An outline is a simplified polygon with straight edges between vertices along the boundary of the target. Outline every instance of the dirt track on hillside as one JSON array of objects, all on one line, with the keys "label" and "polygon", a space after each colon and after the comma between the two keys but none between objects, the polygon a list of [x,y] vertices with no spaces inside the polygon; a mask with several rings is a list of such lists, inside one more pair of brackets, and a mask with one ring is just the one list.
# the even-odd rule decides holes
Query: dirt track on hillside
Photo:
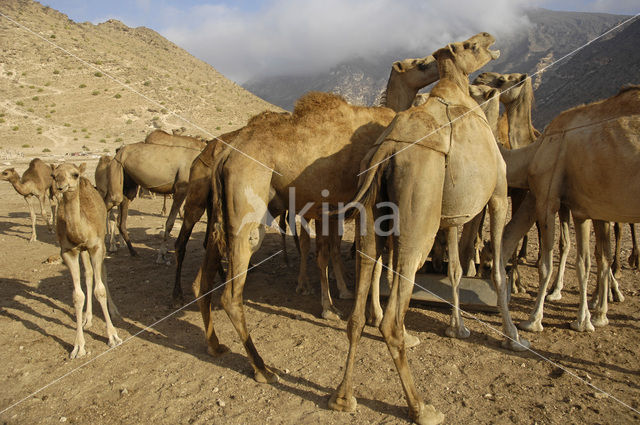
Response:
[{"label": "dirt track on hillside", "polygon": [[[106,260],[111,291],[124,319],[114,321],[124,344],[98,358],[107,349],[104,323],[98,305],[93,326],[86,332],[88,356],[69,361],[74,335],[71,276],[62,264],[42,264],[45,259],[59,251],[54,237],[39,220],[37,242],[29,243],[30,221],[25,203],[6,182],[0,183],[0,217],[0,346],[0,411],[27,396],[26,400],[0,415],[0,422],[13,424],[56,423],[185,423],[222,424],[267,423],[286,424],[319,423],[389,424],[407,422],[407,408],[395,368],[377,329],[367,327],[359,348],[355,382],[358,410],[353,414],[332,412],[327,407],[328,396],[341,380],[348,347],[344,322],[332,323],[319,318],[320,308],[318,296],[299,296],[294,291],[297,267],[287,267],[278,255],[249,274],[245,292],[247,320],[254,342],[267,363],[280,371],[281,382],[274,385],[257,384],[236,333],[223,310],[214,312],[218,336],[232,351],[215,360],[206,354],[200,316],[195,303],[134,337],[130,337],[173,311],[169,306],[174,267],[154,264],[163,218],[159,216],[162,200],[138,199],[133,203],[129,223],[130,234],[141,256],[132,259],[124,248]],[[446,423],[588,424],[625,424],[639,421],[640,384],[637,341],[640,337],[640,272],[625,269],[620,281],[627,301],[610,305],[610,325],[587,335],[569,330],[578,305],[573,250],[569,260],[564,299],[546,304],[543,334],[522,333],[538,354],[570,370],[568,374],[531,352],[513,353],[500,348],[500,337],[470,317],[465,320],[473,335],[467,340],[452,340],[443,335],[448,322],[448,309],[413,305],[407,316],[407,328],[422,339],[421,345],[410,350],[409,359],[416,383],[423,397],[445,413]],[[523,273],[530,295],[514,295],[510,306],[515,321],[524,320],[531,308],[538,275],[532,265],[536,250],[533,244]],[[189,300],[193,299],[190,286],[202,258],[203,223],[198,224],[188,249],[183,287]],[[270,234],[253,261],[263,260],[280,249],[277,235]],[[476,313],[478,318],[499,329],[500,317],[490,313]],[[630,406],[626,407],[586,384],[584,380]],[[351,301],[336,300],[338,308],[349,313]],[[291,238],[289,248],[294,264],[298,259]],[[320,278],[310,261],[313,283]],[[625,266],[630,242],[626,238],[624,246]],[[349,244],[345,241],[342,251],[346,259]],[[51,383],[32,397],[28,395]],[[182,222],[177,220],[174,237]]]}]

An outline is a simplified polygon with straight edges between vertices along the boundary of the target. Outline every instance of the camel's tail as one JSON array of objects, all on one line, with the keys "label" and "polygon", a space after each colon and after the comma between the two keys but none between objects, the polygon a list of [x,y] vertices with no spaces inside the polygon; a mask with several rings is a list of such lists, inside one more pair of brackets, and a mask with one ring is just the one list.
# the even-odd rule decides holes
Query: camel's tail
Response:
[{"label": "camel's tail", "polygon": [[107,191],[105,197],[105,203],[108,210],[119,205],[123,200],[124,196],[123,192],[124,188],[124,168],[122,164],[123,151],[121,148],[114,158],[109,164],[107,170]]},{"label": "camel's tail", "polygon": [[360,175],[358,191],[354,198],[343,207],[332,214],[339,214],[347,216],[351,214],[350,210],[358,209],[362,206],[366,206],[375,201],[380,188],[382,175],[387,169],[390,164],[388,160],[395,151],[395,146],[391,143],[384,143],[376,147],[375,151],[366,165],[366,171]]},{"label": "camel's tail", "polygon": [[209,227],[211,232],[210,236],[213,243],[217,246],[220,253],[225,253],[227,249],[226,220],[225,218],[226,210],[226,203],[225,186],[223,168],[225,162],[232,150],[227,148],[217,156],[212,165],[211,203],[212,207],[211,217]]}]

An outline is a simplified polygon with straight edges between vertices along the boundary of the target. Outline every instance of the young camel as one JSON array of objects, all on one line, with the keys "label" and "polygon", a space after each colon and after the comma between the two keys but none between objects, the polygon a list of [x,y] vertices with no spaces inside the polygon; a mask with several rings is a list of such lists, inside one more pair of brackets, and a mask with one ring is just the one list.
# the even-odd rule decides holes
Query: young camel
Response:
[{"label": "young camel", "polygon": [[[458,256],[457,226],[476,216],[488,202],[491,215],[491,236],[495,252],[499,253],[507,206],[505,166],[485,117],[475,112],[478,104],[469,96],[468,75],[498,56],[500,52],[489,50],[496,38],[487,33],[481,33],[462,43],[453,43],[434,53],[439,68],[440,80],[424,105],[398,114],[363,162],[363,170],[357,194],[350,205],[358,206],[364,223],[359,222],[357,242],[361,251],[357,258],[358,281],[356,301],[347,329],[350,344],[343,380],[331,397],[328,407],[341,411],[354,411],[357,404],[354,394],[353,375],[356,358],[356,348],[365,324],[365,305],[375,266],[382,253],[386,241],[376,233],[376,222],[390,212],[373,206],[375,202],[386,201],[397,207],[396,232],[392,235],[393,279],[390,295],[380,329],[398,371],[408,404],[410,418],[418,424],[436,424],[442,422],[444,416],[431,405],[425,405],[419,396],[409,369],[403,336],[403,324],[413,288],[416,271],[424,262],[439,228],[446,228],[450,260],[449,274],[454,290],[454,304],[450,329],[460,336],[468,333],[459,315],[457,289],[461,274]],[[505,343],[509,348],[523,350],[529,343],[520,338],[508,311],[504,267],[501,262],[493,269],[492,276],[497,291],[504,331],[508,338]]]},{"label": "young camel", "polygon": [[[122,342],[111,320],[110,314],[119,315],[110,295],[106,283],[106,272],[103,271],[105,251],[105,228],[107,213],[102,197],[86,178],[80,176],[85,170],[85,163],[78,167],[72,164],[61,164],[52,171],[57,189],[62,195],[57,214],[56,231],[61,250],[61,256],[70,271],[74,287],[73,296],[76,318],[76,335],[73,349],[70,354],[71,359],[86,355],[83,329],[92,326],[92,301],[93,283],[95,283],[95,295],[102,309],[106,322],[108,345],[114,347]],[[81,286],[79,256],[81,256],[84,265],[87,290],[86,311],[83,319],[83,310],[85,299]],[[105,278],[103,283],[103,273]]]},{"label": "young camel", "polygon": [[[607,325],[609,282],[615,285],[610,267],[610,221],[635,223],[640,221],[640,184],[631,177],[640,166],[640,86],[628,86],[610,98],[567,110],[556,117],[547,127],[538,142],[525,149],[523,184],[529,185],[530,193],[505,230],[505,250],[537,219],[541,228],[540,248],[542,253],[539,269],[540,286],[535,306],[528,320],[519,324],[522,329],[538,332],[543,330],[542,324],[544,301],[552,270],[552,251],[554,240],[554,215],[562,205],[570,209],[576,230],[577,252],[577,271],[580,284],[580,302],[577,320],[571,324],[572,329],[579,331],[593,331],[595,326]],[[589,219],[593,220],[596,233],[598,288],[593,322],[587,307],[587,283],[590,265],[589,244]],[[613,292],[620,292],[614,285]]]},{"label": "young camel", "polygon": [[[37,241],[36,228],[36,213],[30,200],[33,196],[39,200],[41,216],[51,231],[53,230],[53,222],[55,215],[55,208],[53,203],[55,192],[51,175],[51,167],[38,158],[34,158],[30,163],[28,169],[23,173],[22,177],[12,168],[5,169],[0,175],[0,180],[9,181],[20,195],[23,196],[29,208],[32,225],[32,232],[29,242]],[[45,211],[45,201],[47,193],[48,195],[51,212],[51,218]]]}]

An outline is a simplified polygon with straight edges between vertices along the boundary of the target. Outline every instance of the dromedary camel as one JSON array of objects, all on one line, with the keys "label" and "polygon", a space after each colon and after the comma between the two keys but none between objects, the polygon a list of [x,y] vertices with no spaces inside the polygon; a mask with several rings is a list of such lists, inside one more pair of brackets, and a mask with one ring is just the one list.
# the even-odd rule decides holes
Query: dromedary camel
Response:
[{"label": "dromedary camel", "polygon": [[[202,216],[209,204],[208,200],[211,188],[211,165],[214,160],[216,152],[223,149],[222,145],[217,147],[210,144],[194,161],[191,168],[188,192],[185,201],[185,217],[177,239],[175,245],[177,267],[173,295],[174,302],[182,298],[182,292],[180,280],[182,264],[186,250],[186,245],[191,234],[193,227]],[[395,62],[392,67],[385,92],[382,99],[383,105],[397,111],[411,108],[411,102],[419,90],[437,80],[437,65],[433,57],[428,56],[420,59],[407,59]],[[309,235],[303,226],[301,230],[300,257],[300,269],[298,278],[297,293],[307,293],[311,290],[306,271],[306,261],[309,248]],[[351,297],[342,274],[339,270],[336,274],[341,299]],[[333,263],[337,270],[342,269],[339,251],[339,247],[331,246],[330,251]],[[218,137],[226,143],[232,144],[239,130]],[[323,316],[334,317],[335,313],[333,307],[323,308]],[[285,230],[285,225],[281,222],[280,227]],[[259,114],[253,119],[261,119]],[[325,299],[331,300],[325,293]],[[248,126],[255,125],[249,121]]]},{"label": "dromedary camel", "polygon": [[[610,221],[634,223],[640,221],[640,184],[632,177],[640,167],[640,86],[630,86],[620,90],[618,94],[607,99],[570,109],[557,116],[547,127],[538,142],[525,149],[524,157],[529,159],[526,176],[531,193],[506,228],[504,241],[505,249],[537,219],[541,227],[540,247],[542,254],[539,270],[540,285],[535,307],[528,320],[519,324],[522,329],[539,332],[543,330],[542,322],[544,301],[552,270],[552,251],[554,239],[554,215],[563,204],[570,209],[576,230],[577,250],[577,270],[580,283],[580,302],[577,321],[570,324],[577,331],[592,331],[594,326],[607,325],[608,292],[609,280],[613,277],[610,268]],[[593,323],[587,306],[586,291],[590,263],[589,247],[589,219],[593,220],[596,233],[598,290]]]},{"label": "dromedary camel", "polygon": [[[330,400],[329,405],[334,410],[354,411],[357,403],[353,394],[353,373],[356,357],[356,348],[365,324],[364,310],[374,267],[385,243],[376,231],[376,222],[390,212],[374,208],[374,202],[385,201],[397,206],[396,225],[398,229],[392,240],[393,271],[394,275],[389,299],[380,329],[400,376],[412,419],[419,424],[435,424],[443,421],[443,415],[431,405],[425,405],[418,395],[408,366],[403,336],[403,324],[414,284],[415,273],[424,262],[439,228],[446,228],[450,258],[449,273],[454,290],[454,308],[450,329],[460,336],[468,332],[462,323],[457,306],[457,285],[462,274],[457,254],[457,226],[476,216],[488,202],[491,215],[491,235],[495,251],[499,254],[507,204],[505,166],[485,117],[477,112],[478,105],[469,95],[468,75],[500,54],[488,48],[496,41],[489,33],[481,33],[464,42],[450,44],[434,53],[441,77],[424,105],[399,113],[377,142],[365,160],[358,193],[350,205],[358,206],[364,223],[359,223],[358,245],[361,250],[357,258],[359,271],[356,301],[347,329],[350,346],[343,380]],[[508,311],[504,267],[501,263],[493,268],[492,277],[496,287],[506,335],[505,345],[515,349],[524,349],[529,343],[520,339]]]},{"label": "dromedary camel", "polygon": [[[95,295],[102,309],[106,322],[108,345],[114,347],[122,342],[111,320],[110,314],[119,315],[106,286],[106,273],[103,269],[105,252],[105,229],[107,213],[103,200],[98,192],[87,179],[80,175],[86,170],[84,162],[78,167],[72,164],[61,164],[52,171],[57,189],[63,194],[57,213],[56,231],[61,249],[61,256],[70,271],[74,287],[73,298],[76,315],[76,334],[73,351],[69,354],[72,359],[86,355],[83,329],[92,326],[92,300],[93,284],[95,279]],[[86,312],[83,319],[83,310],[85,299],[81,286],[79,256],[81,256],[84,265],[87,290],[86,305]]]},{"label": "dromedary camel", "polygon": [[[614,227],[615,241],[614,259],[612,265],[612,271],[615,278],[620,277],[622,267],[621,266],[620,256],[621,240],[621,227],[620,223],[615,223]],[[639,269],[640,267],[639,261],[640,255],[636,234],[635,223],[629,223],[632,243],[632,249],[628,261],[629,267],[633,269]]]},{"label": "dromedary camel", "polygon": [[[119,229],[127,245],[131,255],[136,255],[126,228],[126,222],[129,204],[134,198],[139,185],[151,191],[161,194],[173,194],[173,203],[165,225],[165,230],[162,243],[157,258],[158,263],[170,261],[167,255],[167,243],[178,211],[183,202],[186,195],[191,164],[205,146],[199,139],[182,136],[174,136],[163,133],[167,136],[160,135],[159,139],[175,138],[175,146],[167,143],[137,143],[125,146],[119,150],[109,166],[109,188],[105,202],[108,209],[119,206]],[[150,136],[159,132],[155,131]]]},{"label": "dromedary camel", "polygon": [[[108,167],[112,160],[112,157],[108,155],[102,155],[99,159],[94,176],[96,188],[103,199],[105,201],[108,190]],[[117,227],[115,215],[115,209],[111,209],[108,213],[107,222],[107,237],[108,241],[107,248],[108,253],[116,252],[119,244],[117,238]]]},{"label": "dromedary camel", "polygon": [[[51,176],[51,167],[38,158],[34,158],[30,163],[28,169],[23,173],[22,177],[12,168],[5,169],[0,175],[0,180],[9,181],[17,192],[23,196],[29,208],[32,225],[32,232],[29,242],[37,241],[36,230],[36,215],[34,207],[29,200],[33,197],[37,198],[39,202],[41,215],[43,219],[47,224],[50,230],[53,230],[53,222],[55,215],[55,208],[53,204],[55,190],[53,186],[53,180]],[[51,218],[45,211],[45,201],[47,193],[51,210]]]}]

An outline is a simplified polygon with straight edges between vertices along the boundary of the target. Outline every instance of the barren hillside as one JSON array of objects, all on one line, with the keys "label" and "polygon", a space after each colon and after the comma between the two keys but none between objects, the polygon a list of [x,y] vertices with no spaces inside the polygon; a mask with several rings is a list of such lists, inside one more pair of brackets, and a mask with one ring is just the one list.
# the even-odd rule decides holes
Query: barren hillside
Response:
[{"label": "barren hillside", "polygon": [[[199,134],[208,138],[244,125],[249,117],[266,109],[280,109],[258,98],[224,77],[214,69],[148,28],[130,28],[118,21],[112,20],[101,24],[77,23],[57,11],[30,0],[1,0],[0,5],[0,20],[0,93],[0,159],[40,156],[78,151],[111,152],[120,144],[140,141],[153,128],[171,129],[184,126],[189,134]],[[141,94],[136,94],[108,76],[113,77]],[[57,49],[53,44],[61,47],[77,58]],[[174,116],[172,112],[186,118],[189,122]],[[21,28],[11,19],[29,29]]]}]

